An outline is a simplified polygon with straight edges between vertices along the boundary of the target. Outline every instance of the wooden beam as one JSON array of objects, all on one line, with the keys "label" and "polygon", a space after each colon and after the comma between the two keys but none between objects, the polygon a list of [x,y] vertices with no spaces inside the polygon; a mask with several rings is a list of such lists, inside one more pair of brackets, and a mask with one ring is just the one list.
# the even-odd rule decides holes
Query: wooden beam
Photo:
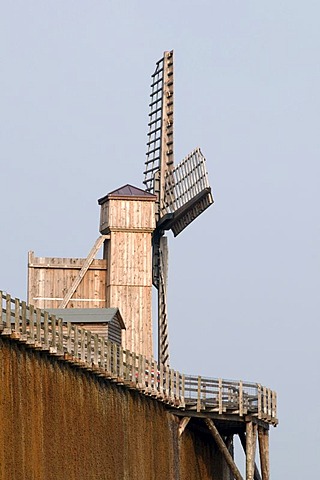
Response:
[{"label": "wooden beam", "polygon": [[246,423],[246,480],[254,480],[255,462],[256,445],[257,433],[257,425],[250,421]]},{"label": "wooden beam", "polygon": [[191,418],[192,417],[185,417],[180,421],[178,430],[179,438],[182,435],[185,429]]},{"label": "wooden beam", "polygon": [[[243,433],[239,433],[239,437],[244,451],[246,454],[246,435]],[[255,462],[254,471],[254,480],[262,480],[261,477],[259,470],[256,463]]]},{"label": "wooden beam", "polygon": [[234,461],[230,453],[218,431],[214,423],[211,419],[207,418],[206,417],[205,421],[220,451],[224,457],[231,471],[234,476],[235,480],[244,480]]},{"label": "wooden beam", "polygon": [[92,262],[95,256],[105,240],[110,237],[107,235],[99,236],[91,250],[79,273],[75,279],[73,283],[67,292],[63,300],[59,306],[59,308],[66,308],[66,307],[72,296],[75,292],[81,281],[86,273]]},{"label": "wooden beam", "polygon": [[259,445],[260,459],[262,478],[262,480],[270,480],[270,476],[269,455],[269,434],[268,430],[260,426],[258,426],[258,433]]}]

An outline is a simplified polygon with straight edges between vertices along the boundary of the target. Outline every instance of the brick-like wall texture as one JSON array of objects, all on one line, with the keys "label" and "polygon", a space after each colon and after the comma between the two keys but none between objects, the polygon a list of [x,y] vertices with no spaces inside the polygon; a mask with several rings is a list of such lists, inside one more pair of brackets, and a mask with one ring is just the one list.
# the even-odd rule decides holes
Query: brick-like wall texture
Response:
[{"label": "brick-like wall texture", "polygon": [[182,436],[178,437],[179,419],[170,413],[162,403],[104,379],[41,351],[37,351],[13,340],[0,337],[0,480],[189,480],[225,480],[230,478],[224,462],[216,449],[213,439],[204,431],[188,426]]}]

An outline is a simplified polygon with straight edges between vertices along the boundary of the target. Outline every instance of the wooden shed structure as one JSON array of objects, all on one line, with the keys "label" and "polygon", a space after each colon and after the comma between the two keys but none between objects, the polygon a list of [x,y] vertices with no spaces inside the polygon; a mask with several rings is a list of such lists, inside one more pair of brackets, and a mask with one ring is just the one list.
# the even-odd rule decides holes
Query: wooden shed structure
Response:
[{"label": "wooden shed structure", "polygon": [[64,322],[70,322],[71,324],[83,327],[95,334],[97,334],[114,343],[121,346],[122,338],[122,330],[125,330],[125,325],[119,310],[118,308],[101,308],[97,309],[93,308],[89,309],[85,308],[83,309],[78,308],[74,309],[49,309],[49,313],[55,315],[59,318],[62,318]]}]

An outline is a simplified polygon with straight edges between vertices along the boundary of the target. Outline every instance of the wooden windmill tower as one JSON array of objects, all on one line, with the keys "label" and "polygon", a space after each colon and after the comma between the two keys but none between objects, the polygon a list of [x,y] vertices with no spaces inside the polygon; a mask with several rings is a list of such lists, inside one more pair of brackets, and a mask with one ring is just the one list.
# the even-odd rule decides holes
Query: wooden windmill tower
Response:
[{"label": "wooden windmill tower", "polygon": [[167,238],[164,231],[171,229],[175,237],[179,234],[198,216],[213,203],[213,199],[208,181],[204,157],[199,148],[195,149],[176,166],[174,164],[174,58],[173,51],[166,51],[163,56],[156,64],[156,68],[152,76],[150,100],[149,127],[147,147],[147,156],[145,164],[144,179],[146,191],[157,196],[155,216],[156,220],[156,226],[153,236],[153,284],[158,291],[158,357],[159,363],[168,364],[169,356],[167,310],[167,287],[168,253]]},{"label": "wooden windmill tower", "polygon": [[[205,166],[205,160],[199,148],[190,153],[180,164],[174,166],[173,141],[173,52],[165,52],[163,57],[157,62],[155,71],[152,76],[147,156],[145,164],[144,179],[145,190],[129,185],[125,185],[109,193],[98,201],[101,207],[100,224],[100,235],[86,259],[36,257],[30,251],[28,266],[28,301],[36,307],[53,310],[61,316],[63,309],[88,309],[87,315],[95,315],[92,309],[116,308],[120,310],[124,323],[122,341],[123,347],[149,358],[153,355],[152,336],[152,284],[156,287],[158,294],[158,363],[169,364],[167,309],[167,285],[168,253],[166,231],[171,229],[175,237],[213,202]],[[103,244],[103,260],[94,260],[95,256]]]}]

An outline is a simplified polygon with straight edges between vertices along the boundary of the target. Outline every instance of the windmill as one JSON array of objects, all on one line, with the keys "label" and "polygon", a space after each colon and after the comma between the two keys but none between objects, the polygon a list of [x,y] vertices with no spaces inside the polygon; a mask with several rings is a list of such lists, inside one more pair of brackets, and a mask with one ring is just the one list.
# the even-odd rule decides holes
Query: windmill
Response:
[{"label": "windmill", "polygon": [[156,195],[156,228],[153,234],[153,260],[152,281],[158,292],[158,362],[164,364],[169,364],[169,351],[167,309],[168,245],[165,232],[171,229],[175,237],[179,235],[191,222],[213,203],[213,198],[207,175],[204,157],[199,147],[187,155],[178,165],[174,166],[174,56],[173,51],[166,51],[163,56],[156,64],[156,69],[152,75],[149,118],[148,127],[149,127],[144,176],[144,183],[146,191]]}]

